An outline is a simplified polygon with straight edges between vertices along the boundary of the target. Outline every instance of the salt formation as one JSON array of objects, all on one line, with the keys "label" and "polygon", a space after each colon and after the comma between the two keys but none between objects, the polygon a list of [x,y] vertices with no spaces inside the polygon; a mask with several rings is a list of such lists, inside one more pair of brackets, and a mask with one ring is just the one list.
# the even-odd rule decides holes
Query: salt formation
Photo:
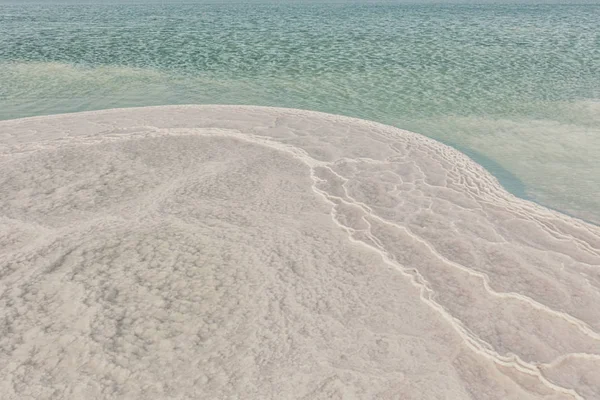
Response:
[{"label": "salt formation", "polygon": [[215,398],[342,399],[599,399],[600,390],[600,228],[508,195],[484,169],[453,149],[419,135],[367,121],[298,110],[228,106],[177,106],[101,111],[0,122],[0,392],[5,399]]}]

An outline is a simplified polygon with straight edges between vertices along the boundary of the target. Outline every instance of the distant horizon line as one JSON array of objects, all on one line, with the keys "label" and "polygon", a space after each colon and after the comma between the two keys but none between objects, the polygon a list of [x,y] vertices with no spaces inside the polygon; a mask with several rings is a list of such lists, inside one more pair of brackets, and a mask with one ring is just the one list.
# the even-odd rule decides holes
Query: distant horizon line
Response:
[{"label": "distant horizon line", "polygon": [[22,5],[27,4],[65,4],[98,5],[125,4],[162,4],[166,5],[173,4],[209,4],[216,5],[239,4],[271,4],[290,5],[297,4],[299,5],[312,3],[320,5],[335,4],[358,4],[373,5],[382,4],[389,5],[393,4],[412,5],[501,5],[512,4],[535,5],[561,5],[565,6],[578,5],[600,5],[600,0],[583,0],[579,1],[567,0],[324,0],[234,0],[230,1],[214,0],[0,0],[0,4]]}]

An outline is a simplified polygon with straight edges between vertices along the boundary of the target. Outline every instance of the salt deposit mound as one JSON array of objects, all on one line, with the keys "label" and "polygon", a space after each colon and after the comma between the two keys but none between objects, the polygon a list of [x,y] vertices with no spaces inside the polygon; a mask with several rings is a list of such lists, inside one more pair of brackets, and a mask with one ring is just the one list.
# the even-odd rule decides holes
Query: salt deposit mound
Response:
[{"label": "salt deposit mound", "polygon": [[298,110],[223,106],[181,106],[102,111],[0,122],[0,392],[3,399],[516,399],[600,399],[600,228],[516,198],[504,191],[486,171],[457,151],[422,136],[367,121]]}]

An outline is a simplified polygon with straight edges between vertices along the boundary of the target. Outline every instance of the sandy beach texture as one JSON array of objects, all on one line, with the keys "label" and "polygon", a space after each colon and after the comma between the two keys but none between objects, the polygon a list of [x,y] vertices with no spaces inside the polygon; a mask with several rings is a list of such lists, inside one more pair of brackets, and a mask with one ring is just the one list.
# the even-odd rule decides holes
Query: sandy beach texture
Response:
[{"label": "sandy beach texture", "polygon": [[298,110],[228,106],[177,106],[89,112],[0,122],[0,398],[11,399],[600,399],[600,228],[519,199],[505,192],[488,172],[457,151],[419,135],[367,121]]}]

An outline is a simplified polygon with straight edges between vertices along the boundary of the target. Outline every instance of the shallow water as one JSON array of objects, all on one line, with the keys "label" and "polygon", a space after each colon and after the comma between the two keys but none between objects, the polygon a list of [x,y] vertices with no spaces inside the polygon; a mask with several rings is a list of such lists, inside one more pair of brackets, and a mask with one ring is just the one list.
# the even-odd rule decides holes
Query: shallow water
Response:
[{"label": "shallow water", "polygon": [[600,222],[600,112],[600,5],[448,5],[366,4],[222,5],[200,3],[164,4],[61,5],[49,4],[0,4],[0,119],[127,106],[197,103],[253,104],[311,109],[374,120],[418,132],[460,148],[491,171],[512,193],[595,222]]}]

